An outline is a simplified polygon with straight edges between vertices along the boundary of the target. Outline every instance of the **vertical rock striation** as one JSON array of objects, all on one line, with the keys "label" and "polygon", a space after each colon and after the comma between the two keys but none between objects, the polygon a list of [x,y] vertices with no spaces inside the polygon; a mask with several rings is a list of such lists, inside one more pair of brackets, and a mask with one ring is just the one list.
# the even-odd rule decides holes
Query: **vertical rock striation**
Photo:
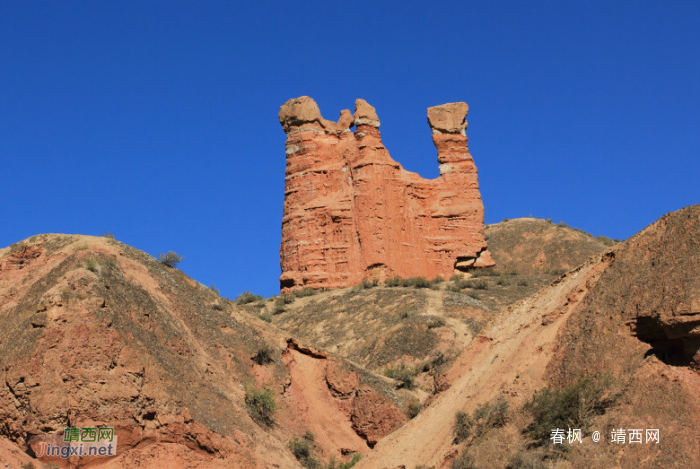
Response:
[{"label": "vertical rock striation", "polygon": [[375,278],[381,281],[388,277],[449,277],[457,270],[494,266],[484,236],[484,211],[478,186],[477,169],[467,147],[466,126],[468,107],[465,103],[454,103],[428,108],[428,120],[438,152],[441,176],[431,181],[405,170],[391,158],[382,142],[376,109],[362,99],[356,100],[354,113],[343,109],[337,122],[324,119],[316,103],[308,96],[287,101],[281,108],[279,119],[287,135],[286,150],[287,159],[282,237],[280,253],[282,273],[280,283],[283,292],[305,287],[332,288],[354,285],[366,278]]}]

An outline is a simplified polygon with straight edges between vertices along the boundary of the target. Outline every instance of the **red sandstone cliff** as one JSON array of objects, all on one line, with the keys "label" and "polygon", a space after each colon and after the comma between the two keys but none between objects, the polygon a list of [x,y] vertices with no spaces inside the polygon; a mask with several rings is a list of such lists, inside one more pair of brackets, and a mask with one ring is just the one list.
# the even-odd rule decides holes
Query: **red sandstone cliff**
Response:
[{"label": "red sandstone cliff", "polygon": [[357,99],[354,114],[344,109],[337,123],[324,119],[316,103],[308,96],[287,101],[281,108],[279,119],[287,135],[286,149],[287,166],[281,250],[281,290],[286,291],[303,287],[334,288],[356,284],[364,278],[411,277],[449,277],[457,270],[495,265],[486,246],[484,231],[484,211],[478,187],[477,169],[468,150],[466,134],[468,106],[464,103],[450,103],[428,109],[428,120],[438,152],[441,176],[431,181],[405,170],[391,157],[381,141],[380,122],[374,108],[362,99]]}]

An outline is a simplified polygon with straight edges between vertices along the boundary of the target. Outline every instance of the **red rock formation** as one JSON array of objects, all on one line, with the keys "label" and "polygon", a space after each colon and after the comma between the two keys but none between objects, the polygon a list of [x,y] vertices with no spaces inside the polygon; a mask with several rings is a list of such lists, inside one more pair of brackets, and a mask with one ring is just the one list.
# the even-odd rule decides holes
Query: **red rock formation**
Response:
[{"label": "red rock formation", "polygon": [[457,270],[495,265],[486,246],[483,223],[484,211],[478,187],[477,169],[468,150],[465,132],[468,107],[465,103],[454,103],[428,108],[428,122],[431,127],[440,165],[440,176],[432,181],[405,170],[391,158],[382,142],[379,130],[380,122],[374,108],[363,100],[357,99],[354,114],[344,109],[337,123],[324,119],[316,103],[308,96],[287,101],[281,108],[279,119],[287,135],[286,149],[287,161],[281,250],[281,290],[288,291],[303,287],[332,288],[354,285],[366,278],[376,278],[381,281],[388,277],[449,277]]}]

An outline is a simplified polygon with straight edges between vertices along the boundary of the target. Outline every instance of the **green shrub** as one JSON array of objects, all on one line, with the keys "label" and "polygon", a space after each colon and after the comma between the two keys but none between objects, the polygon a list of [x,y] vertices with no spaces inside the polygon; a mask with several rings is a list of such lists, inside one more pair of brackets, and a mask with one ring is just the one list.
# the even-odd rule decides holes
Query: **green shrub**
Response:
[{"label": "green shrub", "polygon": [[267,344],[263,344],[258,350],[256,354],[253,358],[253,361],[258,364],[261,365],[272,363],[275,352],[274,348]]},{"label": "green shrub", "polygon": [[580,428],[585,433],[589,428],[593,417],[604,413],[614,402],[617,396],[612,391],[614,380],[610,374],[599,376],[587,376],[561,389],[545,388],[536,392],[530,401],[525,404],[524,408],[533,418],[533,423],[528,427],[527,432],[538,444],[546,444],[550,439],[552,429],[561,428]]},{"label": "green shrub", "polygon": [[278,297],[281,302],[286,305],[288,304],[292,304],[295,300],[296,299],[294,295],[295,294],[290,294],[284,293],[286,294],[282,294]]},{"label": "green shrub", "polygon": [[519,286],[529,286],[529,282],[525,279],[520,279],[518,283]]},{"label": "green shrub", "polygon": [[168,253],[162,254],[162,253],[157,256],[159,262],[169,267],[174,268],[185,258],[183,256],[179,256],[176,252],[170,251]]},{"label": "green shrub", "polygon": [[251,303],[257,301],[261,301],[264,299],[262,296],[256,295],[248,291],[245,291],[239,295],[235,300],[237,305],[243,305]]},{"label": "green shrub", "polygon": [[463,289],[462,288],[459,284],[454,283],[452,284],[447,285],[446,289],[449,291],[455,292],[459,292]]},{"label": "green shrub", "polygon": [[496,282],[497,285],[505,286],[509,285],[509,283],[507,279],[503,277],[499,277]]},{"label": "green shrub", "polygon": [[412,389],[414,386],[414,379],[416,375],[415,371],[404,364],[400,364],[395,367],[387,367],[384,371],[385,376],[393,379],[399,382],[398,388]]},{"label": "green shrub", "polygon": [[451,281],[456,282],[462,280],[464,277],[465,276],[461,273],[455,273],[450,279]]},{"label": "green shrub", "polygon": [[561,228],[570,228],[568,224],[562,221],[561,221],[555,225],[558,227]]},{"label": "green shrub", "polygon": [[272,390],[265,388],[260,390],[255,388],[251,385],[247,385],[245,391],[245,402],[247,411],[251,418],[258,423],[267,427],[274,425],[274,415],[277,407]]},{"label": "green shrub", "polygon": [[313,469],[320,468],[321,464],[316,460],[312,458],[313,440],[301,439],[294,437],[288,444],[289,449],[302,466],[306,468]]},{"label": "green shrub", "polygon": [[332,456],[327,466],[327,469],[349,469],[356,465],[360,461],[363,456],[359,453],[353,453],[352,458],[348,461],[343,462],[343,461],[338,462],[335,457],[336,456]]}]

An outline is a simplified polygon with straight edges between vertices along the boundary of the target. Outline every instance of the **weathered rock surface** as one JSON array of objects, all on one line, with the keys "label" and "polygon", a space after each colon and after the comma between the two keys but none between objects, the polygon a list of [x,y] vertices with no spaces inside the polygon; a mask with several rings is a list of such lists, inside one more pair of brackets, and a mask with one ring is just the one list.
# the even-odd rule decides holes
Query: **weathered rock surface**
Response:
[{"label": "weathered rock surface", "polygon": [[428,108],[428,121],[433,131],[433,140],[437,148],[441,176],[431,181],[404,169],[392,159],[383,144],[379,130],[380,122],[374,107],[358,98],[354,112],[342,111],[338,123],[323,119],[316,103],[309,96],[286,101],[279,114],[280,123],[287,134],[286,150],[287,160],[285,197],[281,249],[281,290],[288,291],[303,287],[334,288],[353,285],[365,278],[409,277],[420,276],[430,278],[451,276],[455,271],[494,265],[486,244],[483,225],[484,211],[478,184],[477,169],[469,152],[465,133],[468,107],[465,103],[454,103]]}]

